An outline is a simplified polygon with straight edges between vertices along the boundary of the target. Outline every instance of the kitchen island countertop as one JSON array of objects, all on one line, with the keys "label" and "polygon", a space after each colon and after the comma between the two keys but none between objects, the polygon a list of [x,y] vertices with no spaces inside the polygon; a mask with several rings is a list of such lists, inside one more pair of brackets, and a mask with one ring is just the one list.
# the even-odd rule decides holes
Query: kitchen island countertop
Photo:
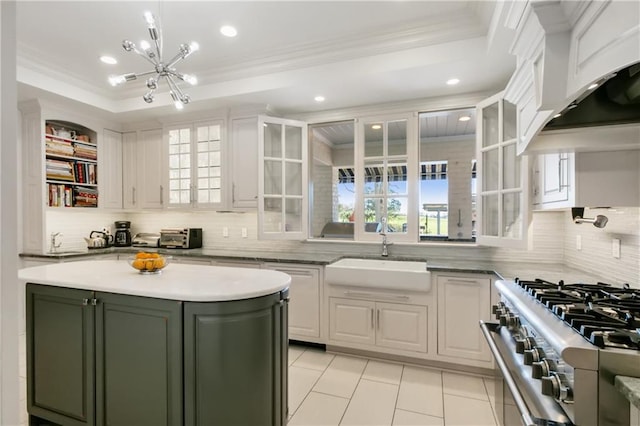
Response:
[{"label": "kitchen island countertop", "polygon": [[19,278],[27,282],[63,287],[174,300],[201,302],[226,301],[254,298],[279,292],[288,288],[291,281],[290,276],[281,272],[271,270],[228,267],[219,267],[213,268],[201,265],[181,264],[169,264],[160,274],[144,275],[135,270],[126,262],[115,260],[83,260],[85,261],[49,264],[19,270]]}]

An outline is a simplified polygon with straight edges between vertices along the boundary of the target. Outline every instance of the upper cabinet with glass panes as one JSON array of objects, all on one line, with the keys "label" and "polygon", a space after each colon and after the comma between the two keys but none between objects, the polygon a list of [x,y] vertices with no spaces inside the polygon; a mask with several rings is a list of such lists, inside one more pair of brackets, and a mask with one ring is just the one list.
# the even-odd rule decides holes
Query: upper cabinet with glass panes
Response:
[{"label": "upper cabinet with glass panes", "polygon": [[[379,240],[383,218],[387,223],[385,231],[387,237],[397,241],[473,241],[475,233],[475,109],[466,109],[420,113],[417,118],[413,114],[400,117],[388,117],[310,125],[310,155],[311,202],[310,238],[336,239]],[[360,137],[356,141],[356,128]]]},{"label": "upper cabinet with glass panes", "polygon": [[222,121],[206,122],[175,126],[168,128],[168,151],[169,159],[168,174],[169,190],[168,198],[170,207],[207,207],[214,208],[222,205]]}]

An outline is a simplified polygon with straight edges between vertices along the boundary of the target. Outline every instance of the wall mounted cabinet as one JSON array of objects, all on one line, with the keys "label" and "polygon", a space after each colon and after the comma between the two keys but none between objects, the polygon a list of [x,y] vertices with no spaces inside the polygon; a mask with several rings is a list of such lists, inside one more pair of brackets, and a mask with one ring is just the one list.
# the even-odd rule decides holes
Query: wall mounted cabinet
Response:
[{"label": "wall mounted cabinet", "polygon": [[230,126],[231,130],[230,141],[231,167],[231,207],[235,209],[253,208],[257,208],[258,190],[258,116],[250,116],[252,117],[232,118]]},{"label": "wall mounted cabinet", "polygon": [[165,166],[166,162],[162,134],[162,129],[150,129],[133,132],[124,132],[122,139],[123,208],[128,209],[162,209],[165,205]]},{"label": "wall mounted cabinet", "polygon": [[533,170],[533,183],[534,209],[550,209],[574,207],[632,207],[640,205],[640,150],[592,152],[544,154],[538,155]]}]

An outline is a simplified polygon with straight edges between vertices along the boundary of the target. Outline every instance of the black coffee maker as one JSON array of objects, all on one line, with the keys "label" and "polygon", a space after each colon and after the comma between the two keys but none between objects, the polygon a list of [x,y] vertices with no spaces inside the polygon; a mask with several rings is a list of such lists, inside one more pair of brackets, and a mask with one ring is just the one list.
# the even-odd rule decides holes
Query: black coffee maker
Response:
[{"label": "black coffee maker", "polygon": [[130,221],[115,221],[115,237],[114,246],[119,247],[127,247],[132,245],[132,239],[131,234],[129,230],[130,226]]}]

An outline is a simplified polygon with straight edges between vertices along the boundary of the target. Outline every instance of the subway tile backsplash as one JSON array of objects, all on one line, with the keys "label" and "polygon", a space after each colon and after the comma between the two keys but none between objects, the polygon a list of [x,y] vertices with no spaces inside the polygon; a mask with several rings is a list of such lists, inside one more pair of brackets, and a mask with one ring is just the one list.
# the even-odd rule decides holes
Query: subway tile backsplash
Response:
[{"label": "subway tile backsplash", "polygon": [[[634,208],[587,210],[587,215],[605,214],[610,220],[605,228],[599,229],[589,224],[574,225],[569,211],[534,212],[532,226],[532,250],[499,249],[487,247],[464,247],[453,245],[420,244],[406,245],[396,244],[390,248],[392,254],[410,255],[444,259],[463,259],[468,258],[478,261],[500,261],[546,263],[562,263],[602,277],[609,277],[612,283],[627,283],[640,289],[640,208]],[[205,248],[237,250],[256,250],[339,253],[344,254],[378,254],[380,250],[379,244],[337,243],[257,240],[257,213],[253,211],[243,213],[197,212],[173,211],[128,213],[103,210],[79,211],[62,211],[48,210],[46,224],[47,236],[52,232],[63,232],[63,250],[83,249],[87,245],[82,237],[87,237],[91,231],[109,227],[114,231],[114,220],[129,220],[132,224],[131,232],[159,232],[161,228],[182,227],[192,227],[203,228],[203,244]],[[621,255],[618,260],[612,256],[611,243],[614,238],[619,239],[621,244]],[[576,250],[576,239],[580,234],[582,249]],[[223,237],[224,227],[228,228],[229,237]],[[243,227],[247,232],[247,238],[242,237]]]}]

